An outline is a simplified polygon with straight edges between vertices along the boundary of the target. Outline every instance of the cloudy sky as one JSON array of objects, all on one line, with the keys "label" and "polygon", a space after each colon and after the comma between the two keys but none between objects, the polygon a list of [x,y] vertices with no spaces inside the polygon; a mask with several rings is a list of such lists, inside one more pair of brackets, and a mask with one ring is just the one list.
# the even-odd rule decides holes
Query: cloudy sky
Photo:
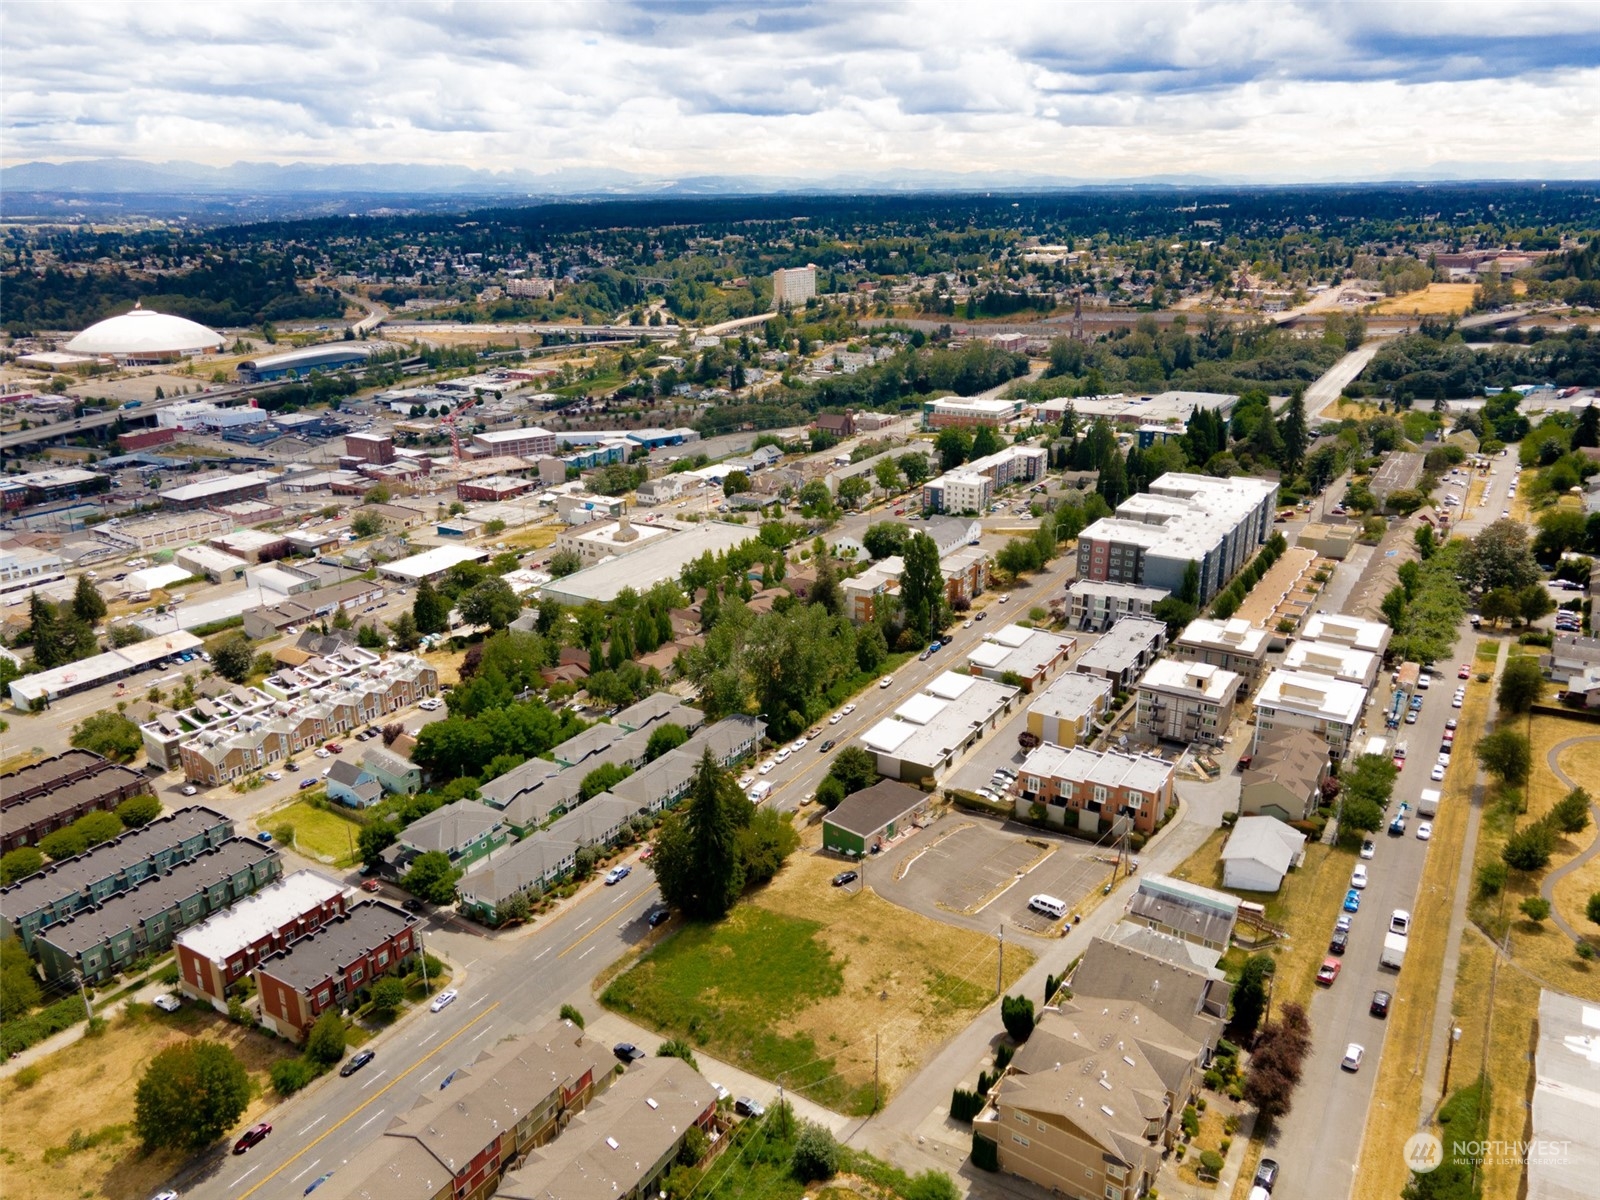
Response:
[{"label": "cloudy sky", "polygon": [[1389,177],[1465,164],[1506,176],[1595,175],[1600,154],[1600,3],[1252,3],[886,2],[484,3],[76,3],[0,4],[1,162],[113,157],[204,162],[420,163],[533,173],[621,170],[663,179],[712,174],[812,178],[919,171],[1098,179],[1177,173],[1268,180]]}]

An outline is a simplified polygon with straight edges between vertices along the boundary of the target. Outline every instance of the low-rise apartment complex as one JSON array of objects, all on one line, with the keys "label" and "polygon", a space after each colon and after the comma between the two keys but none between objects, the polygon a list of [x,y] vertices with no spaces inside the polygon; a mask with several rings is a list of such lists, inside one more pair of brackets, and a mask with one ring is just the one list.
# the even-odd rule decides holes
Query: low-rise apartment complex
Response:
[{"label": "low-rise apartment complex", "polygon": [[1146,834],[1154,832],[1174,802],[1173,782],[1174,764],[1153,755],[1063,747],[1047,744],[1032,749],[1019,770],[1017,815],[1027,815],[1034,804],[1043,804],[1048,821],[1094,834],[1109,831],[1120,817],[1129,820],[1135,830]]},{"label": "low-rise apartment complex", "polygon": [[324,1010],[344,1006],[357,990],[368,988],[377,979],[400,970],[422,948],[413,917],[397,907],[379,900],[368,900],[354,906],[260,962],[255,968],[264,1024],[291,1040],[301,1042]]}]

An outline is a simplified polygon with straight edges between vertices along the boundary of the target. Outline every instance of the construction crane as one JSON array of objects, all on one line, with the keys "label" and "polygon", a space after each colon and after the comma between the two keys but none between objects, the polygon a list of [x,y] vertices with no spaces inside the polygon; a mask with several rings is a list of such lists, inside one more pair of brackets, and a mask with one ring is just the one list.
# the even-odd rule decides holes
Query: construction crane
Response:
[{"label": "construction crane", "polygon": [[459,464],[462,458],[459,431],[457,425],[457,418],[468,409],[478,402],[479,396],[475,394],[464,400],[446,415],[440,419],[440,425],[447,429],[450,437],[453,461]]}]

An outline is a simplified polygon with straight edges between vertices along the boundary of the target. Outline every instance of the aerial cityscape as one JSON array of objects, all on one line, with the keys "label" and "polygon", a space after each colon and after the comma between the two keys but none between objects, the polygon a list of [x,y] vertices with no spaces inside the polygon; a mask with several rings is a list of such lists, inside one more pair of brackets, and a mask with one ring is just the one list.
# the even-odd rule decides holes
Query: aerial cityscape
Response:
[{"label": "aerial cityscape", "polygon": [[1600,12],[1591,5],[1262,5],[642,4],[5,4],[0,64],[0,1194],[19,1200],[1566,1200],[1600,1192],[1600,635]]}]

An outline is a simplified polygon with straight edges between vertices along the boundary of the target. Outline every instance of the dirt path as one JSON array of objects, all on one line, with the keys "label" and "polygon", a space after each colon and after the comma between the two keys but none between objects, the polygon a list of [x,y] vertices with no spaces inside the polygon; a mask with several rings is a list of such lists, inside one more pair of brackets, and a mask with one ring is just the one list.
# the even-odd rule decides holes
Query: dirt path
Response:
[{"label": "dirt path", "polygon": [[[1583,940],[1580,934],[1569,924],[1555,905],[1554,888],[1566,875],[1581,867],[1600,854],[1600,805],[1591,799],[1590,806],[1591,820],[1597,831],[1595,839],[1588,848],[1568,862],[1550,872],[1541,883],[1540,895],[1551,905],[1551,918],[1554,924],[1576,944]],[[1570,738],[1556,744],[1547,754],[1547,763],[1554,774],[1569,788],[1581,786],[1568,776],[1558,763],[1561,754],[1570,747],[1592,741],[1600,740],[1600,734],[1587,737]]]}]

